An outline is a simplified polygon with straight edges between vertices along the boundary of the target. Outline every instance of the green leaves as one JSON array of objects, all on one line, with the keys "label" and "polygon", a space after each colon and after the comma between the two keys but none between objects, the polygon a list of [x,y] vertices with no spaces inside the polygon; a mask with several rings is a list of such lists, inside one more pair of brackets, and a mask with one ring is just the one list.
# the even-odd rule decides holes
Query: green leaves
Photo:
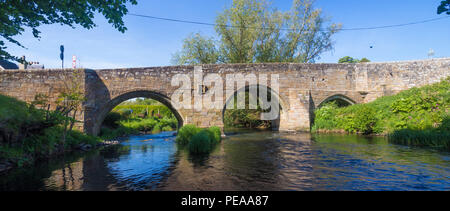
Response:
[{"label": "green leaves", "polygon": [[321,53],[332,49],[333,45],[331,38],[334,34],[338,32],[341,26],[336,24],[326,25],[327,19],[323,17],[321,10],[313,8],[313,0],[295,0],[291,10],[284,13],[271,8],[270,2],[266,1],[252,0],[234,0],[232,6],[221,13],[217,16],[215,29],[218,37],[218,42],[214,42],[212,38],[204,38],[198,34],[189,36],[184,42],[183,49],[180,53],[174,55],[173,62],[177,64],[198,64],[221,63],[247,63],[280,62],[312,63],[319,58]]},{"label": "green leaves", "polygon": [[374,133],[378,134],[387,133],[402,129],[419,130],[429,130],[448,127],[448,119],[450,107],[450,77],[441,82],[423,87],[410,89],[393,96],[388,96],[380,98],[371,103],[359,105],[355,105],[343,108],[338,108],[332,104],[328,104],[315,111],[315,121],[313,127],[313,131],[328,130],[344,130],[351,133]]},{"label": "green leaves", "polygon": [[[137,0],[79,0],[75,1],[49,0],[44,1],[40,0],[19,1],[15,0],[4,0],[0,2],[0,20],[0,36],[7,41],[17,45],[23,47],[20,43],[12,37],[22,34],[26,28],[31,28],[34,38],[40,38],[40,32],[37,28],[42,25],[58,23],[62,25],[67,25],[73,28],[77,25],[79,25],[86,29],[90,29],[96,26],[93,21],[94,15],[97,12],[101,13],[115,28],[121,32],[126,32],[126,28],[122,19],[124,15],[128,13],[126,6],[128,2],[133,5],[137,4]],[[5,42],[0,41],[0,59],[11,59],[18,60],[18,58],[6,52]]]},{"label": "green leaves", "polygon": [[184,40],[183,45],[182,51],[177,53],[173,56],[172,63],[175,64],[185,65],[185,64],[189,65],[200,64],[211,64],[218,63],[219,59],[219,53],[215,45],[215,41],[211,38],[207,38],[202,36],[198,33],[192,34]]},{"label": "green leaves", "polygon": [[366,58],[362,58],[361,60],[356,59],[349,56],[345,56],[345,57],[340,58],[338,62],[339,63],[361,63],[370,62],[370,60]]},{"label": "green leaves", "polygon": [[445,1],[441,1],[441,3],[437,10],[437,13],[440,14],[445,13],[449,15],[450,15],[450,0],[443,0]]}]

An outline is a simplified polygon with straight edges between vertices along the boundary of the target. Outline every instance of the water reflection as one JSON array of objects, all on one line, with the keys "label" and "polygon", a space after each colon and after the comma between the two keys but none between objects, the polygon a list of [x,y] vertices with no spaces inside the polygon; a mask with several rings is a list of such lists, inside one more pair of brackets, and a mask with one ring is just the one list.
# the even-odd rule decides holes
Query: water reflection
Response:
[{"label": "water reflection", "polygon": [[177,148],[172,131],[155,135],[132,137],[122,144],[95,151],[82,155],[74,154],[29,168],[18,169],[0,177],[0,190],[257,190],[450,190],[450,154],[427,149],[412,148],[388,144],[384,138],[341,135],[282,134],[273,132],[237,133],[230,135],[208,155],[200,157],[191,155],[184,149]]}]

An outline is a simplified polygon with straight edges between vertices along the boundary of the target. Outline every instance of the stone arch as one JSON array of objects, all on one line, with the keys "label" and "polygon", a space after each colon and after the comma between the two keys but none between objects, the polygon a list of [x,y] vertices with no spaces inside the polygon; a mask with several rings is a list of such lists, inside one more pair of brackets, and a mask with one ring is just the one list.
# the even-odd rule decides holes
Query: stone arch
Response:
[{"label": "stone arch", "polygon": [[163,94],[157,92],[145,90],[136,90],[134,91],[130,91],[115,97],[104,104],[101,109],[97,112],[93,128],[93,135],[98,135],[100,131],[103,122],[109,112],[118,105],[123,102],[130,99],[142,97],[146,98],[150,98],[159,101],[170,109],[176,118],[178,122],[178,129],[183,125],[183,119],[179,112],[173,107],[173,103],[171,102],[170,98]]},{"label": "stone arch", "polygon": [[341,100],[348,103],[350,105],[358,104],[355,102],[357,101],[355,101],[348,97],[344,95],[340,94],[335,94],[337,95],[333,95],[327,98],[318,104],[317,108],[319,108],[325,104],[326,103],[330,101],[337,100]]},{"label": "stone arch", "polygon": [[[225,118],[224,119],[225,115],[226,108],[229,103],[231,103],[232,98],[236,96],[239,91],[247,91],[252,87],[264,87],[268,89],[271,95],[271,101],[275,98],[278,102],[279,106],[279,114],[277,119],[276,120],[272,120],[272,129],[275,130],[279,130],[280,122],[281,121],[284,109],[288,109],[289,107],[288,106],[279,94],[269,87],[267,86],[256,84],[251,84],[240,88],[233,93],[234,94],[225,100],[224,106],[222,110],[222,120],[224,124]],[[258,95],[257,99],[260,103],[260,98]]]}]

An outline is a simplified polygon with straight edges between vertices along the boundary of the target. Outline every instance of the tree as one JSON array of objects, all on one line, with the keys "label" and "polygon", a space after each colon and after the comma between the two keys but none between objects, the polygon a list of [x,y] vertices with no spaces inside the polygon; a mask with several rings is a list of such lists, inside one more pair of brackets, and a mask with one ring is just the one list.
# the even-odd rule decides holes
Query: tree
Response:
[{"label": "tree", "polygon": [[63,130],[63,134],[62,139],[63,143],[65,143],[67,135],[73,129],[74,125],[77,121],[76,119],[77,113],[81,111],[81,107],[82,103],[86,101],[83,85],[84,73],[82,69],[76,69],[68,75],[63,75],[64,79],[64,86],[57,100],[57,107],[56,111],[60,111],[60,113],[63,117],[63,123],[62,121]]},{"label": "tree", "polygon": [[450,0],[443,0],[445,1],[441,1],[441,3],[439,7],[438,8],[437,13],[440,14],[445,13],[449,15],[450,15]]},{"label": "tree", "polygon": [[372,62],[370,60],[364,57],[364,59],[363,57],[360,61],[359,59],[359,63],[361,63]]},{"label": "tree", "polygon": [[284,62],[311,63],[315,62],[315,60],[320,58],[320,54],[333,49],[333,44],[331,37],[341,29],[341,24],[332,24],[327,27],[324,26],[327,19],[322,15],[322,11],[313,7],[314,0],[294,0],[293,6],[290,12],[286,14],[287,18],[287,22],[286,24],[290,30],[286,36],[287,38],[283,40],[280,49],[282,57],[281,61]]},{"label": "tree", "polygon": [[214,42],[212,38],[207,38],[203,37],[198,33],[192,34],[183,41],[183,46],[182,51],[175,54],[172,59],[172,63],[177,64],[188,64],[192,65],[197,64],[208,64],[217,63],[219,58],[218,57],[219,55]]},{"label": "tree", "polygon": [[338,62],[339,63],[357,63],[360,61],[357,59],[355,59],[349,56],[345,56],[345,57],[340,58]]},{"label": "tree", "polygon": [[[284,13],[270,7],[270,2],[266,1],[252,0],[233,0],[232,6],[221,13],[217,16],[215,30],[219,39],[215,47],[212,46],[213,42],[207,42],[210,44],[209,48],[193,48],[188,44],[192,41],[190,36],[185,40],[185,44],[181,53],[185,57],[193,56],[188,61],[195,61],[201,64],[204,59],[199,56],[212,55],[218,60],[205,60],[210,63],[234,63],[289,62],[304,63],[313,62],[319,58],[321,53],[332,49],[333,45],[331,36],[338,32],[341,26],[334,24],[325,27],[327,19],[323,17],[321,10],[313,8],[313,0],[294,0],[292,8],[290,11]],[[173,61],[177,61],[177,64],[188,64],[190,63],[178,58],[180,54],[174,56]],[[205,40],[211,40],[211,38],[197,38],[198,41]],[[198,49],[217,49],[208,51],[198,51]],[[193,51],[196,53],[190,55],[186,54]]]},{"label": "tree", "polygon": [[14,60],[18,61],[19,58],[10,54],[6,51],[5,40],[18,46],[25,47],[13,37],[22,34],[26,28],[31,29],[32,33],[35,38],[40,38],[39,26],[44,25],[58,23],[62,25],[67,25],[73,28],[77,25],[90,29],[97,25],[93,22],[95,12],[101,13],[115,28],[121,32],[125,32],[127,29],[124,25],[122,18],[128,12],[125,5],[129,2],[134,5],[137,4],[137,0],[108,0],[110,1],[94,0],[66,1],[56,0],[29,0],[25,1],[9,0],[2,0],[0,3],[0,33],[2,40],[0,40],[0,59]]},{"label": "tree", "polygon": [[372,62],[369,59],[365,58],[365,57],[360,60],[353,58],[349,56],[345,56],[345,57],[340,58],[338,62],[339,63],[361,63]]}]

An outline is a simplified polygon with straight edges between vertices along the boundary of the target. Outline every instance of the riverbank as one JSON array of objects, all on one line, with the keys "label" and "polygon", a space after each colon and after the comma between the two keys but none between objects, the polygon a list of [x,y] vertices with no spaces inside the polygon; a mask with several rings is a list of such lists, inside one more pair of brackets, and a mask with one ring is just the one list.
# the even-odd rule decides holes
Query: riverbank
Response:
[{"label": "riverbank", "polygon": [[105,141],[97,137],[90,136],[71,128],[73,127],[72,120],[60,112],[37,108],[39,103],[35,102],[29,104],[11,97],[0,95],[0,173],[10,170],[17,167],[32,165],[38,161],[60,156],[73,151],[87,151],[95,147],[109,145],[115,142]]},{"label": "riverbank", "polygon": [[450,77],[438,83],[418,88],[414,88],[401,92],[397,95],[382,97],[370,103],[364,104],[354,105],[346,107],[338,107],[336,103],[332,102],[324,105],[315,111],[315,120],[312,129],[313,133],[328,133],[332,132],[345,133],[354,133],[368,135],[386,135],[391,143],[415,146],[431,147],[449,151],[450,140],[449,136],[450,132],[449,114],[450,106]]}]

